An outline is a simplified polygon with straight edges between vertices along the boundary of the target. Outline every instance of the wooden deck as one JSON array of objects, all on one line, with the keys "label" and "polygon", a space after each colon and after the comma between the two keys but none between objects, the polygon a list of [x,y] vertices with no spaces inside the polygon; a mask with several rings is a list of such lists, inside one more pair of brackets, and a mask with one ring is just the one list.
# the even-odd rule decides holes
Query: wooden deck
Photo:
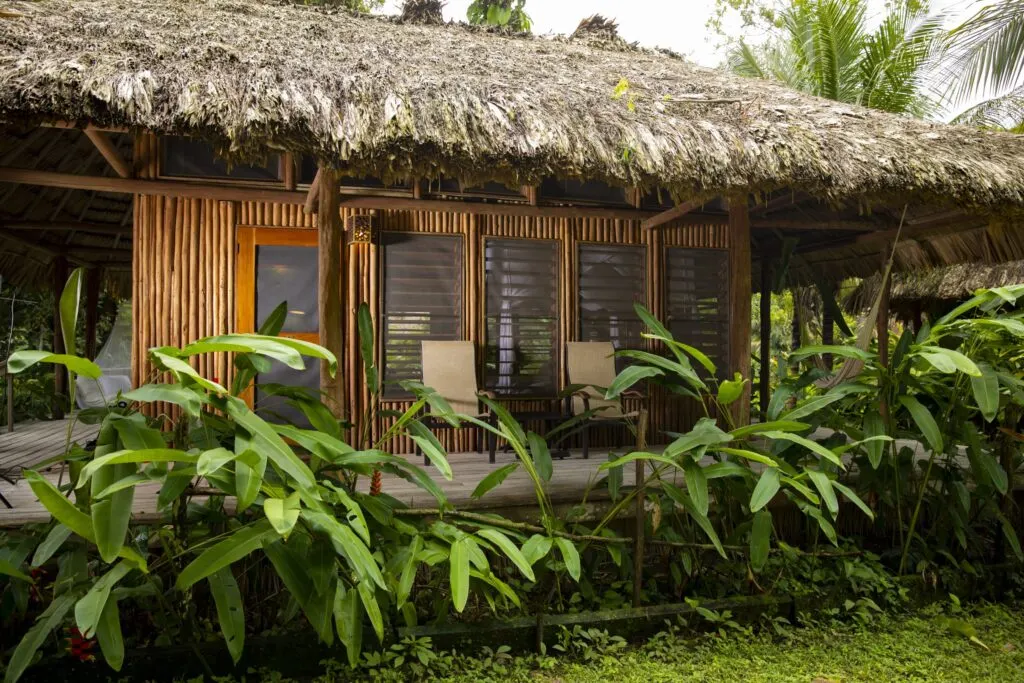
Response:
[{"label": "wooden deck", "polygon": [[[10,527],[49,520],[49,514],[37,501],[29,486],[20,479],[20,469],[33,466],[63,452],[68,422],[55,421],[17,425],[14,433],[0,433],[0,471],[14,472],[15,485],[0,480],[0,492],[13,504],[13,510],[0,505],[0,527]],[[451,503],[461,509],[496,508],[506,512],[515,507],[533,508],[535,499],[531,482],[523,470],[516,471],[500,486],[481,499],[472,499],[471,494],[482,479],[495,469],[516,460],[513,453],[498,451],[496,464],[490,464],[486,454],[458,453],[448,455],[454,475],[451,481],[446,480],[432,467],[426,468],[439,484]],[[564,460],[555,460],[552,479],[548,486],[548,493],[553,503],[577,504],[586,489],[605,474],[597,469],[608,458],[608,452],[592,449],[590,458],[585,461],[577,451]],[[413,507],[434,508],[437,502],[420,488],[398,477],[386,474],[383,481],[383,491]],[[134,515],[138,521],[151,521],[160,518],[156,508],[157,484],[144,484],[137,487],[134,505]],[[80,443],[94,437],[99,428],[93,426],[76,424],[73,438]],[[61,478],[60,467],[51,467],[44,472],[55,484]],[[624,486],[633,485],[633,467],[625,467]],[[601,492],[591,496],[591,500],[607,499],[607,495]],[[367,487],[369,482],[364,479],[362,487]]]}]

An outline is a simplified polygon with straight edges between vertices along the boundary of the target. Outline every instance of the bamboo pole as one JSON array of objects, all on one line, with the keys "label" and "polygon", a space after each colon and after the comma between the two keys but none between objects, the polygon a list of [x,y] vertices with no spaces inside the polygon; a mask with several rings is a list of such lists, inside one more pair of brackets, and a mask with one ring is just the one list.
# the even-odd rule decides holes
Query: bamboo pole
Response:
[{"label": "bamboo pole", "polygon": [[[644,505],[645,493],[645,461],[638,458],[635,462],[635,484],[637,491],[635,502],[633,602],[634,607],[641,607],[642,599],[643,572],[644,558],[644,541],[646,521],[646,513]],[[647,449],[647,440],[646,436],[649,416],[646,408],[641,408],[637,419],[636,450],[642,452]]]}]

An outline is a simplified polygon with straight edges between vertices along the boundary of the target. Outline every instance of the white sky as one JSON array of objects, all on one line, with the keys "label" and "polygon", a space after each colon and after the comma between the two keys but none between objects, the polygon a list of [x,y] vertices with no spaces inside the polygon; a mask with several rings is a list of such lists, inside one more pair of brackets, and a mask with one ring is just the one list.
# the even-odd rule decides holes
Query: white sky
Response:
[{"label": "white sky", "polygon": [[[525,9],[533,21],[533,33],[538,34],[567,34],[573,31],[581,19],[596,13],[618,20],[620,36],[629,41],[636,41],[645,46],[669,48],[704,66],[718,66],[722,61],[721,38],[705,26],[715,7],[715,0],[527,0]],[[932,0],[932,11],[949,11],[953,17],[962,16],[975,4],[974,0]],[[446,20],[465,20],[467,8],[471,0],[448,0],[444,12]],[[877,16],[884,12],[885,0],[869,0],[870,14]],[[389,0],[384,11],[390,13],[398,12],[401,0]],[[739,21],[726,29],[732,36],[739,32]]]}]

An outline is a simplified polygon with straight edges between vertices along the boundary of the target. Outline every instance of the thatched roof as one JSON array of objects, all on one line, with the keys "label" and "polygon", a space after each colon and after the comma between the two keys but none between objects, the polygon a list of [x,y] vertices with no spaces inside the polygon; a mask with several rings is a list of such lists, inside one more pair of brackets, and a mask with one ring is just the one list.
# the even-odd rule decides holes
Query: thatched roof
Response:
[{"label": "thatched roof", "polygon": [[697,67],[672,54],[597,41],[514,36],[458,25],[419,25],[296,4],[255,0],[40,0],[4,3],[23,17],[0,21],[0,121],[31,124],[55,119],[199,134],[243,157],[261,154],[269,146],[309,153],[347,171],[390,178],[446,176],[524,184],[549,176],[601,180],[618,186],[665,187],[678,198],[789,187],[839,201],[904,198],[1003,211],[1024,209],[1024,137],[906,119],[800,94],[778,85]]},{"label": "thatched roof", "polygon": [[[964,300],[974,295],[978,290],[1024,283],[1024,260],[991,265],[977,264],[960,264],[920,271],[894,274],[889,301],[892,307],[904,309],[916,304],[930,305],[940,303],[950,304]],[[877,296],[881,277],[877,274],[861,281],[844,301],[844,308],[851,313],[868,310]]]}]

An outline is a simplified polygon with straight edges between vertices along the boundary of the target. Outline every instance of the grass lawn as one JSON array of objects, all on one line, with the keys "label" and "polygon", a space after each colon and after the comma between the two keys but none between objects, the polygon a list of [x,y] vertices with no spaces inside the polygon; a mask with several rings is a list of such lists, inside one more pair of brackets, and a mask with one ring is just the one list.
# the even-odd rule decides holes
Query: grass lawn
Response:
[{"label": "grass lawn", "polygon": [[833,681],[1024,681],[1024,605],[1011,609],[1004,606],[983,606],[964,620],[974,628],[978,639],[989,649],[971,643],[965,634],[953,632],[942,617],[924,614],[897,618],[883,617],[864,630],[828,627],[792,629],[784,639],[743,635],[715,638],[688,646],[655,642],[620,657],[608,657],[592,664],[559,664],[551,672],[533,673],[531,680],[556,682],[625,681],[652,683],[659,681],[791,681],[823,683]]}]

